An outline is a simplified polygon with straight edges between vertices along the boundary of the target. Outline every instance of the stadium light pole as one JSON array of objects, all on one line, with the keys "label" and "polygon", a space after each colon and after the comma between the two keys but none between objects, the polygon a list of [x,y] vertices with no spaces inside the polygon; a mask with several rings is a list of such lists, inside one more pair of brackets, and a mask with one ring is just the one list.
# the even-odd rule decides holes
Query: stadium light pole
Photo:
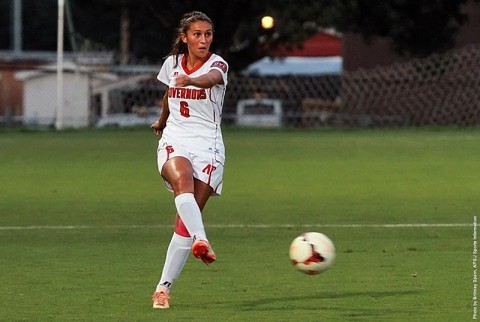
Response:
[{"label": "stadium light pole", "polygon": [[22,0],[13,0],[12,19],[13,26],[12,31],[12,36],[11,34],[12,40],[13,50],[18,53],[22,51]]},{"label": "stadium light pole", "polygon": [[57,64],[56,68],[57,78],[56,108],[56,119],[55,126],[57,130],[62,129],[63,127],[63,63],[63,45],[64,23],[64,8],[65,0],[58,0],[58,14],[57,37]]}]

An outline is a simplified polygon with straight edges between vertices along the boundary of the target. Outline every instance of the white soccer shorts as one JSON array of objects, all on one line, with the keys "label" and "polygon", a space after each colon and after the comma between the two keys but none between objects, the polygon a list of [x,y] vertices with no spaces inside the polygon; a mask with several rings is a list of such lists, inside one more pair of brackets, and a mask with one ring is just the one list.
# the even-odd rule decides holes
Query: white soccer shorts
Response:
[{"label": "white soccer shorts", "polygon": [[[161,138],[157,150],[157,159],[158,171],[161,173],[164,164],[172,158],[179,156],[186,158],[191,162],[193,169],[193,177],[207,184],[213,188],[212,196],[217,196],[221,194],[223,183],[223,172],[224,168],[223,164],[212,158],[197,155],[194,153],[190,152],[181,144]],[[168,181],[164,180],[165,185],[168,190],[173,192],[172,186]]]}]

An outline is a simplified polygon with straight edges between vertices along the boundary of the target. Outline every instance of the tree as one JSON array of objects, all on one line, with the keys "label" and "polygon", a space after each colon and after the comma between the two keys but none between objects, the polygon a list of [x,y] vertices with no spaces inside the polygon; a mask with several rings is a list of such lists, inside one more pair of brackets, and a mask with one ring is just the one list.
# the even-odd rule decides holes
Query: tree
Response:
[{"label": "tree", "polygon": [[[467,18],[461,12],[461,6],[469,0],[389,0],[381,2],[371,2],[359,0],[268,0],[259,1],[243,0],[230,1],[192,0],[67,0],[71,7],[79,50],[109,50],[119,54],[118,60],[123,62],[159,64],[169,51],[178,22],[185,11],[200,10],[210,16],[215,24],[215,35],[213,49],[229,61],[231,70],[239,70],[260,57],[271,54],[277,46],[296,46],[321,27],[333,27],[342,32],[348,31],[362,34],[367,40],[378,35],[392,39],[396,52],[404,56],[423,56],[451,48],[455,33]],[[23,0],[24,34],[24,50],[56,50],[56,24],[57,0]],[[9,48],[9,16],[11,0],[0,0],[0,44],[0,48]],[[274,16],[276,26],[270,30],[261,29],[260,22],[263,15]],[[120,49],[122,44],[129,47],[129,55]],[[122,21],[124,26],[129,25],[128,32],[121,32]],[[70,42],[66,40],[64,49],[71,50]]]},{"label": "tree", "polygon": [[392,40],[395,52],[402,56],[409,57],[419,57],[426,56],[432,53],[447,50],[453,46],[455,34],[467,18],[461,11],[461,6],[469,0],[396,0],[377,2],[370,2],[358,0],[350,0],[348,1],[340,1],[336,4],[338,8],[337,27],[342,31],[350,31],[362,34],[367,41],[376,36],[388,37]]},{"label": "tree", "polygon": [[[191,1],[165,0],[161,2],[148,0],[123,0],[128,3],[131,21],[131,50],[134,57],[157,63],[168,53],[176,25],[184,12],[195,10],[201,10],[211,17],[215,24],[215,34],[214,49],[229,61],[233,70],[240,70],[255,59],[270,54],[279,45],[296,46],[320,27],[333,27],[342,32],[349,31],[359,33],[368,40],[375,36],[388,37],[392,39],[394,50],[402,56],[424,56],[451,48],[456,32],[467,19],[461,12],[461,6],[469,0],[393,0],[382,2],[370,2],[359,0],[270,0],[258,1],[242,0],[221,2],[204,0]],[[110,18],[117,19],[116,23],[109,22],[108,26],[118,26],[119,8],[116,0],[70,0],[75,2],[78,10],[101,10],[101,5],[109,10]],[[263,30],[260,25],[261,17],[266,14],[273,16],[276,22],[274,29],[269,31]],[[106,43],[101,33],[95,28],[96,33],[84,33],[101,43]],[[118,44],[118,40],[107,44],[111,49]],[[116,35],[119,31],[111,31],[107,34]]]},{"label": "tree", "polygon": [[[51,48],[56,48],[56,23],[57,1],[51,1],[22,0],[23,10],[23,24],[22,28],[23,34],[23,50],[47,50]],[[12,47],[10,36],[12,31],[12,16],[13,0],[0,0],[0,48],[9,49]],[[53,35],[42,33],[41,30],[50,30],[54,31]],[[52,12],[56,13],[54,19],[50,19]]]},{"label": "tree", "polygon": [[[213,49],[229,61],[232,70],[240,70],[254,60],[267,54],[276,46],[287,42],[294,44],[304,39],[315,31],[316,19],[325,7],[322,2],[311,0],[290,1],[278,0],[255,1],[245,0],[230,1],[221,3],[212,1],[204,0],[191,1],[165,0],[161,2],[148,0],[123,0],[120,7],[118,0],[70,0],[73,4],[77,30],[88,43],[102,43],[108,48],[118,48],[121,12],[122,8],[128,8],[130,27],[130,49],[134,58],[138,61],[156,63],[160,62],[169,51],[174,36],[174,32],[181,17],[184,13],[193,10],[201,10],[211,17],[215,25],[215,37]],[[273,15],[277,23],[275,29],[270,32],[263,30],[260,25],[261,17],[266,14]],[[266,41],[269,46],[262,46]]]}]

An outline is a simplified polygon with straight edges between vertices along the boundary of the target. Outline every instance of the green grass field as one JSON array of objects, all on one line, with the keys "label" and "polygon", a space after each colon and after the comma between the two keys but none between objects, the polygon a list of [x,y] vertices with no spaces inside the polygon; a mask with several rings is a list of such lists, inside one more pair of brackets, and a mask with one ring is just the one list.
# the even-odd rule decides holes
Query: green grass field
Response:
[{"label": "green grass field", "polygon": [[[171,237],[174,209],[172,195],[164,188],[156,168],[156,138],[148,129],[60,131],[0,130],[0,321],[390,321],[465,321],[473,318],[473,220],[480,212],[480,129],[272,130],[226,128],[224,134],[227,150],[224,190],[222,197],[211,199],[205,210],[206,230],[219,259],[209,267],[192,257],[174,287],[169,310],[152,310],[150,298],[161,272],[166,248]],[[295,270],[289,263],[288,248],[294,237],[306,230],[325,232],[337,246],[337,260],[331,270],[317,276],[307,276]]]}]

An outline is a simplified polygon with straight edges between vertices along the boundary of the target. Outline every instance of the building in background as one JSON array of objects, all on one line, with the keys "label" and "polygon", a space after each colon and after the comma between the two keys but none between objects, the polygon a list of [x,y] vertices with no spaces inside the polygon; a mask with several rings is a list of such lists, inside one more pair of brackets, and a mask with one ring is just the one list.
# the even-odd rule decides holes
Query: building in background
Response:
[{"label": "building in background", "polygon": [[250,64],[243,72],[244,75],[279,76],[284,75],[326,75],[330,74],[337,75],[341,74],[342,70],[342,36],[334,31],[328,30],[322,30],[308,38],[299,46],[291,47],[284,46],[276,50],[271,57],[264,57]]},{"label": "building in background", "polygon": [[[15,76],[20,72],[27,72],[28,76],[32,71],[39,70],[40,74],[45,73],[44,66],[56,63],[57,55],[55,52],[51,52],[23,51],[19,52],[11,51],[0,51],[0,124],[14,124],[23,122],[24,108],[24,78]],[[75,62],[92,70],[101,73],[110,69],[113,62],[113,53],[85,53],[75,56],[71,53],[64,53],[65,60],[69,62]],[[55,86],[50,94],[51,104],[55,105],[56,89]]]},{"label": "building in background", "polygon": [[[63,76],[63,86],[62,123],[66,127],[78,128],[92,125],[96,117],[97,112],[93,110],[90,103],[92,90],[102,84],[111,82],[117,80],[116,75],[108,73],[95,72],[88,68],[69,63],[64,65]],[[23,83],[23,110],[22,123],[25,125],[31,125],[50,126],[56,123],[56,94],[57,82],[56,65],[50,65],[38,69],[18,72],[15,74],[15,78]]]}]

